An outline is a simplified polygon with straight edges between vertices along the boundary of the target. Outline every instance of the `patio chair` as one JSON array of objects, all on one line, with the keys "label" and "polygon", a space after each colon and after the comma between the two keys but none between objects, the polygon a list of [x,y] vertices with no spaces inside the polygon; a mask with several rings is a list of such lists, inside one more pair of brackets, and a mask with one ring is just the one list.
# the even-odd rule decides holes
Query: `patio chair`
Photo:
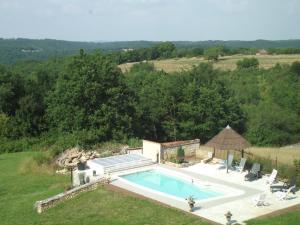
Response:
[{"label": "patio chair", "polygon": [[243,172],[246,162],[247,159],[245,158],[241,158],[241,160],[239,166],[236,166],[235,169],[236,170],[240,172]]},{"label": "patio chair", "polygon": [[213,152],[208,152],[207,158],[206,158],[202,160],[203,163],[207,163],[211,161],[213,158]]},{"label": "patio chair", "polygon": [[265,206],[270,205],[265,201],[266,199],[266,194],[264,193],[261,194],[253,198],[252,201],[255,207],[256,206]]},{"label": "patio chair", "polygon": [[275,182],[278,171],[275,169],[273,169],[271,175],[268,176],[266,182],[266,183],[271,185]]},{"label": "patio chair", "polygon": [[225,160],[222,162],[220,167],[218,168],[221,169],[227,168],[228,165],[228,168],[232,168],[232,164],[234,156],[231,154],[229,154],[228,157],[228,163],[227,160]]},{"label": "patio chair", "polygon": [[293,186],[291,186],[285,193],[284,191],[276,192],[276,193],[278,200],[287,200],[290,193],[293,192],[295,195],[294,189],[296,189],[296,185]]},{"label": "patio chair", "polygon": [[[294,177],[289,180],[290,181],[285,182],[281,185],[270,185],[270,190],[271,192],[282,191],[280,192],[284,191],[287,191],[290,187],[295,186],[296,186],[296,177]],[[293,191],[291,192],[295,193],[295,189],[297,188],[295,188],[291,190]]]},{"label": "patio chair", "polygon": [[245,175],[245,181],[252,181],[259,178],[260,176],[260,164],[258,163],[254,163],[249,173]]}]

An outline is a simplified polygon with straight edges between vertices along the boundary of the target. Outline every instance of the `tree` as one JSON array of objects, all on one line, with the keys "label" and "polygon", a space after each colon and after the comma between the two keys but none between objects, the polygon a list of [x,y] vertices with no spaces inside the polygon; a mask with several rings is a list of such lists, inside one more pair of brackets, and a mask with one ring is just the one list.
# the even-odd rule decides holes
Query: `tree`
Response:
[{"label": "tree", "polygon": [[0,113],[0,137],[6,137],[8,133],[8,129],[9,117],[3,113]]},{"label": "tree", "polygon": [[239,60],[236,64],[238,69],[257,69],[259,66],[259,62],[257,58],[251,57],[253,58],[245,58],[241,60]]},{"label": "tree", "polygon": [[0,65],[0,112],[2,112],[8,115],[9,116],[14,116],[16,112],[19,107],[18,103],[20,98],[24,95],[24,79],[20,76],[17,74],[11,72],[11,71],[4,67]]},{"label": "tree", "polygon": [[300,62],[298,61],[296,61],[292,63],[291,67],[291,71],[297,75],[300,76]]},{"label": "tree", "polygon": [[131,120],[133,111],[131,98],[131,94],[125,84],[123,75],[118,67],[103,55],[99,53],[92,55],[86,55],[82,50],[80,55],[73,58],[70,63],[67,69],[58,79],[55,89],[51,92],[47,98],[47,115],[48,121],[52,127],[62,131],[72,132],[78,130],[94,130],[97,134],[99,141],[114,139],[121,139],[131,135]]},{"label": "tree", "polygon": [[163,58],[167,58],[171,56],[172,52],[176,49],[175,45],[171,42],[163,42],[159,44],[157,44],[157,45],[153,47],[154,51],[156,51],[159,57]]},{"label": "tree", "polygon": [[220,58],[219,57],[222,53],[222,48],[218,47],[210,47],[212,48],[205,49],[203,54],[204,54],[205,59],[209,60],[213,60],[216,61]]}]

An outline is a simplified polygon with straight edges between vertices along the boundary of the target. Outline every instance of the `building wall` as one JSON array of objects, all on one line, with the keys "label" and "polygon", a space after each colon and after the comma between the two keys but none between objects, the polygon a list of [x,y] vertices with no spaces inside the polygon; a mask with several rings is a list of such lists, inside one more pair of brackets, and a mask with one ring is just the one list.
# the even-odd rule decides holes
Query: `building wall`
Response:
[{"label": "building wall", "polygon": [[175,156],[177,155],[177,151],[178,147],[182,146],[184,150],[185,154],[185,156],[189,157],[190,156],[195,156],[197,150],[199,150],[200,146],[200,140],[198,139],[194,139],[196,140],[187,141],[186,143],[175,145],[177,146],[166,147],[168,146],[162,146],[162,150],[164,154],[163,155],[163,159],[168,160],[166,159],[170,159],[170,157]]},{"label": "building wall", "polygon": [[143,156],[150,159],[154,162],[157,162],[157,156],[158,158],[160,163],[161,151],[161,144],[159,143],[146,140],[143,140]]}]

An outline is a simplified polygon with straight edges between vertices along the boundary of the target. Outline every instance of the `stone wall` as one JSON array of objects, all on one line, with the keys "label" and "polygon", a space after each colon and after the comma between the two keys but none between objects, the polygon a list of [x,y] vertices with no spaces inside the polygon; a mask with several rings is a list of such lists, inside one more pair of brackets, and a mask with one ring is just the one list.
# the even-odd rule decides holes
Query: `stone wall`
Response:
[{"label": "stone wall", "polygon": [[197,150],[199,150],[200,144],[200,140],[198,139],[194,139],[196,140],[190,140],[182,142],[177,142],[179,143],[174,142],[174,144],[170,143],[162,144],[163,159],[165,160],[170,159],[171,156],[176,156],[178,147],[182,146],[183,150],[184,148],[185,156],[189,157],[190,156],[195,156]]},{"label": "stone wall", "polygon": [[103,179],[99,179],[99,180],[89,183],[76,187],[72,189],[49,198],[44,200],[38,201],[34,205],[37,210],[38,213],[41,213],[47,209],[52,207],[61,202],[65,200],[70,199],[79,194],[83,192],[84,192],[96,189],[99,186],[103,184],[105,180]]}]

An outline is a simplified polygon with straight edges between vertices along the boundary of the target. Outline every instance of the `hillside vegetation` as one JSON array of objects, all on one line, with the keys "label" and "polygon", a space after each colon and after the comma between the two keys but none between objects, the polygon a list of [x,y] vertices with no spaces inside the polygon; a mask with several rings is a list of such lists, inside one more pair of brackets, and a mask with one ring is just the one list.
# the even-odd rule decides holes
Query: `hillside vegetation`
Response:
[{"label": "hillside vegetation", "polygon": [[[236,53],[249,54],[254,53],[259,49],[265,48],[272,53],[281,54],[279,53],[290,54],[300,53],[300,40],[292,40],[270,41],[266,40],[246,41],[199,41],[195,42],[187,41],[176,41],[172,43],[176,49],[172,49],[170,54],[161,54],[159,55],[151,49],[158,45],[163,44],[166,42],[135,41],[107,42],[81,42],[44,39],[39,40],[19,38],[17,39],[4,39],[0,38],[0,64],[13,64],[19,61],[30,60],[46,60],[52,58],[57,58],[74,55],[81,49],[83,49],[87,52],[92,52],[96,50],[100,50],[112,55],[118,63],[139,61],[159,58],[188,56],[190,57],[203,55],[204,49],[213,48],[216,46],[221,46],[224,48],[227,55],[238,54]],[[132,51],[124,52],[120,50],[132,50],[134,49],[138,51]]]},{"label": "hillside vegetation", "polygon": [[[124,75],[110,55],[100,53],[88,54],[81,50],[79,54],[73,57],[43,62],[19,63],[12,66],[0,66],[0,152],[11,152],[29,149],[34,145],[43,148],[52,148],[56,154],[68,147],[79,145],[86,149],[107,141],[115,141],[124,143],[139,139],[162,141],[199,138],[204,143],[229,124],[248,139],[254,145],[277,146],[300,142],[300,62],[295,62],[290,65],[277,65],[268,69],[260,68],[257,58],[247,58],[237,61],[238,67],[231,71],[216,70],[211,63],[201,63],[190,70],[171,73],[156,70],[152,63],[140,63],[135,65]],[[170,44],[165,44],[158,47],[170,46]]]}]

